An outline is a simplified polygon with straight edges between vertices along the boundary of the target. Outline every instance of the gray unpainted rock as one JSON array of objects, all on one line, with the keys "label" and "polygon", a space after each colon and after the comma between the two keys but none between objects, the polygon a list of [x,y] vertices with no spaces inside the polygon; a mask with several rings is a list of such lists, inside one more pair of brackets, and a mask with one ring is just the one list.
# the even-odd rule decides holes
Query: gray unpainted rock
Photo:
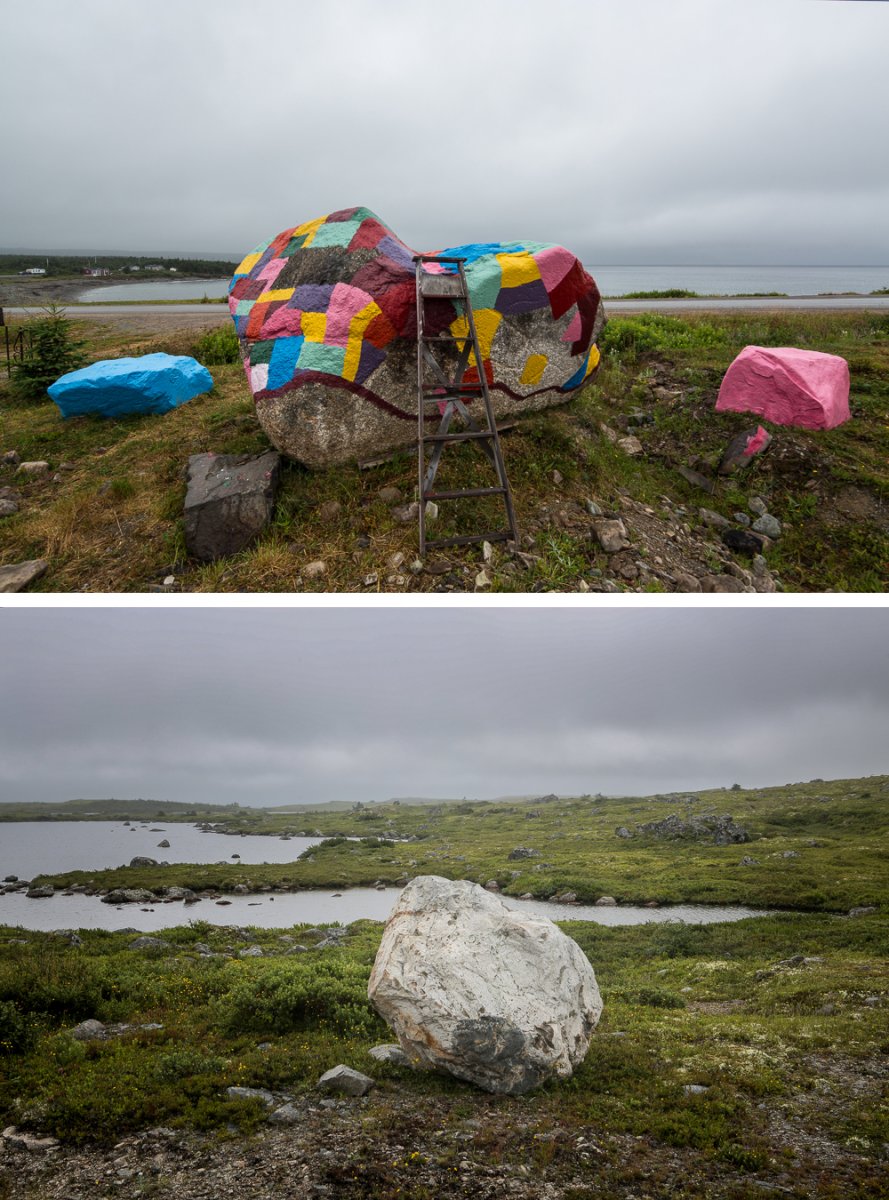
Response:
[{"label": "gray unpainted rock", "polygon": [[133,950],[156,949],[166,949],[170,948],[170,943],[166,940],[149,936],[142,936],[137,938],[129,944],[129,949]]},{"label": "gray unpainted rock", "polygon": [[48,567],[48,561],[40,559],[38,560],[29,560],[14,564],[0,566],[0,593],[16,593],[21,591],[45,573]]},{"label": "gray unpainted rock", "polygon": [[716,845],[742,844],[751,840],[747,831],[736,823],[730,815],[726,814],[721,815],[709,814],[684,819],[674,813],[660,821],[652,822],[638,826],[640,832],[661,839],[711,840]]},{"label": "gray unpainted rock", "polygon": [[152,858],[144,856],[136,856],[131,859],[129,864],[130,868],[154,867],[158,866],[158,862]]},{"label": "gray unpainted rock", "polygon": [[26,898],[51,898],[56,894],[53,885],[41,885],[32,887],[26,892]]},{"label": "gray unpainted rock", "polygon": [[188,485],[184,508],[185,539],[189,553],[202,561],[210,561],[235,554],[246,548],[263,530],[271,519],[282,457],[276,452],[270,451],[258,456],[233,456],[208,453],[190,456],[188,468]]},{"label": "gray unpainted rock", "polygon": [[496,896],[471,883],[421,875],[404,888],[387,923],[371,975],[368,992],[370,1000],[395,1033],[411,1063],[443,1070],[492,1092],[520,1094],[554,1076],[566,1078],[583,1059],[603,1007],[591,965],[576,943],[549,921],[511,910]]},{"label": "gray unpainted rock", "polygon": [[272,1111],[268,1117],[268,1123],[275,1125],[292,1125],[301,1121],[304,1114],[292,1102],[288,1102]]},{"label": "gray unpainted rock", "polygon": [[102,1022],[95,1019],[87,1019],[76,1026],[69,1031],[70,1036],[80,1041],[103,1040],[107,1037],[106,1027]]},{"label": "gray unpainted rock", "polygon": [[259,1100],[267,1109],[272,1110],[278,1108],[278,1102],[268,1090],[247,1087],[231,1086],[226,1089],[226,1094],[229,1099],[240,1100]]},{"label": "gray unpainted rock", "polygon": [[317,1085],[320,1090],[336,1094],[359,1097],[367,1094],[375,1085],[375,1081],[371,1078],[342,1064],[340,1064],[321,1075]]},{"label": "gray unpainted rock", "polygon": [[101,898],[102,902],[108,904],[124,904],[133,903],[139,904],[155,902],[156,898],[152,892],[146,889],[138,888],[120,888],[113,889]]},{"label": "gray unpainted rock", "polygon": [[766,536],[773,539],[780,538],[782,531],[782,526],[780,521],[768,512],[758,517],[753,523],[752,527],[755,532]]},{"label": "gray unpainted rock", "polygon": [[372,1047],[368,1052],[371,1057],[378,1061],[389,1063],[393,1065],[406,1066],[411,1065],[410,1060],[399,1045],[395,1044],[382,1044]]},{"label": "gray unpainted rock", "polygon": [[601,547],[606,553],[615,553],[626,548],[630,545],[626,528],[622,520],[618,519],[598,519],[593,522],[593,532]]}]

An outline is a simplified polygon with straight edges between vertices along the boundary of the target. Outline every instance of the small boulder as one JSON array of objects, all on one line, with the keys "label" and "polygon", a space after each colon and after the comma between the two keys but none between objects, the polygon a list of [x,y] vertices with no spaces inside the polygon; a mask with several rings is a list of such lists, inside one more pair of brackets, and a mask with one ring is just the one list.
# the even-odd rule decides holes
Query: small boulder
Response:
[{"label": "small boulder", "polygon": [[149,889],[135,888],[117,888],[110,891],[100,898],[102,902],[108,904],[142,904],[155,902],[156,897]]},{"label": "small boulder", "polygon": [[399,1045],[395,1044],[381,1044],[370,1049],[368,1053],[373,1058],[378,1061],[400,1066],[410,1066],[410,1060]]},{"label": "small boulder", "polygon": [[358,1097],[366,1095],[375,1085],[375,1081],[369,1077],[344,1065],[340,1064],[324,1073],[320,1078],[317,1085],[320,1090],[330,1093]]},{"label": "small boulder", "polygon": [[16,474],[26,475],[34,477],[46,474],[49,470],[49,463],[43,460],[21,462],[17,468]]},{"label": "small boulder", "polygon": [[76,1026],[69,1031],[70,1036],[79,1041],[84,1041],[105,1040],[108,1035],[105,1025],[101,1021],[94,1019],[87,1019]]},{"label": "small boulder", "polygon": [[613,896],[607,895],[602,895],[595,902],[595,906],[617,906],[617,901]]},{"label": "small boulder", "polygon": [[516,861],[540,856],[540,852],[534,849],[523,847],[517,847],[508,854],[508,860],[512,861]]},{"label": "small boulder", "polygon": [[47,560],[30,560],[8,565],[0,566],[0,593],[16,593],[22,591],[31,583],[43,575],[49,566]]},{"label": "small boulder", "polygon": [[746,430],[737,435],[731,440],[724,453],[718,469],[720,474],[729,474],[737,470],[749,466],[757,456],[765,451],[771,442],[771,436],[761,425],[751,429]]},{"label": "small boulder", "polygon": [[140,936],[130,943],[128,948],[132,950],[158,950],[169,949],[171,945],[168,941],[150,936]]},{"label": "small boulder", "polygon": [[129,864],[130,868],[137,868],[154,867],[158,866],[158,862],[152,858],[143,856],[136,856],[131,859]]},{"label": "small boulder", "polygon": [[722,531],[721,538],[727,548],[733,552],[751,556],[761,554],[764,546],[763,538],[745,529],[728,529]]},{"label": "small boulder", "polygon": [[246,1101],[257,1100],[268,1110],[272,1110],[278,1108],[278,1102],[270,1092],[264,1089],[235,1086],[231,1086],[226,1089],[226,1094],[229,1099]]},{"label": "small boulder", "polygon": [[166,839],[162,839],[158,844],[158,848],[170,848],[170,842]]},{"label": "small boulder", "polygon": [[715,411],[752,412],[775,424],[795,426],[811,429],[831,429],[849,419],[850,376],[847,362],[839,356],[794,348],[769,348],[747,345],[730,365],[721,384]]},{"label": "small boulder", "polygon": [[26,893],[26,898],[52,898],[55,894],[54,885],[48,885],[32,886]]},{"label": "small boulder", "polygon": [[165,413],[211,389],[213,382],[210,372],[192,357],[155,353],[138,357],[103,360],[64,375],[46,390],[65,417],[93,414],[108,417],[130,414]]},{"label": "small boulder", "polygon": [[602,549],[607,553],[616,553],[630,546],[625,525],[621,519],[603,519],[593,521],[593,533]]},{"label": "small boulder", "polygon": [[202,561],[211,561],[235,554],[246,548],[263,530],[271,518],[280,469],[280,456],[273,450],[257,456],[218,455],[210,453],[194,455],[189,458],[187,491],[184,508],[185,541],[189,553]]}]

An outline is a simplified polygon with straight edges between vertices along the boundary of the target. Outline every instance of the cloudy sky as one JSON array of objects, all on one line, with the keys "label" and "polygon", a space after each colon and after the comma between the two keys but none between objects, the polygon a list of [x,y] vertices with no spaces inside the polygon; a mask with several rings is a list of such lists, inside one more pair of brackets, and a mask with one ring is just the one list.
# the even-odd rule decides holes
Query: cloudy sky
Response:
[{"label": "cloudy sky", "polygon": [[256,804],[341,800],[368,802],[398,796],[494,798],[498,795],[636,793],[740,784],[752,786],[889,771],[889,612],[885,609],[583,609],[581,608],[7,609],[0,623],[0,653],[6,684],[0,693],[0,800],[11,801],[109,797]]},{"label": "cloudy sky", "polygon": [[412,246],[425,249],[472,240],[535,239],[565,243],[590,263],[886,264],[889,260],[889,156],[884,152],[889,91],[889,4],[871,0],[481,0],[465,6],[413,0],[31,0],[4,6],[0,100],[4,117],[0,242],[1,248],[222,252],[236,256],[298,222],[358,203],[373,208]]}]

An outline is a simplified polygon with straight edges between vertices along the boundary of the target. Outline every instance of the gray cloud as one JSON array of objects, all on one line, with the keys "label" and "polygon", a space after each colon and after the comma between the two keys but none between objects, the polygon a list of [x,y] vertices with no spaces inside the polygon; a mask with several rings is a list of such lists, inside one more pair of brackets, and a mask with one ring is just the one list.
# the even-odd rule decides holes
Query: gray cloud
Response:
[{"label": "gray cloud", "polygon": [[171,800],[271,804],[327,799],[378,800],[394,795],[485,796],[542,792],[637,792],[877,773],[887,770],[885,729],[889,728],[889,644],[886,609],[611,609],[489,607],[457,609],[23,609],[8,609],[0,625],[0,651],[8,684],[0,697],[0,798],[57,802],[71,797],[140,796]]},{"label": "gray cloud", "polygon": [[466,20],[451,8],[402,0],[302,2],[213,0],[31,0],[7,14],[1,96],[6,114],[0,236],[10,246],[242,252],[299,221],[354,204],[368,204],[418,249],[472,240],[531,238],[564,242],[594,263],[709,261],[885,264],[889,259],[889,161],[882,151],[889,91],[885,60],[889,6],[824,0],[620,0],[483,0]]}]

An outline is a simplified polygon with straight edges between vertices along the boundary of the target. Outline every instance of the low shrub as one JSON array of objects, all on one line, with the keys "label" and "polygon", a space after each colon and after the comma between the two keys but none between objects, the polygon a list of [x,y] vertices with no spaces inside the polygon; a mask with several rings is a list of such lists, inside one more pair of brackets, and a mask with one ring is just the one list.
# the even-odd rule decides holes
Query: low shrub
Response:
[{"label": "low shrub", "polygon": [[193,356],[205,366],[224,365],[241,361],[240,348],[236,332],[233,325],[225,325],[208,331],[198,340],[193,349]]}]

